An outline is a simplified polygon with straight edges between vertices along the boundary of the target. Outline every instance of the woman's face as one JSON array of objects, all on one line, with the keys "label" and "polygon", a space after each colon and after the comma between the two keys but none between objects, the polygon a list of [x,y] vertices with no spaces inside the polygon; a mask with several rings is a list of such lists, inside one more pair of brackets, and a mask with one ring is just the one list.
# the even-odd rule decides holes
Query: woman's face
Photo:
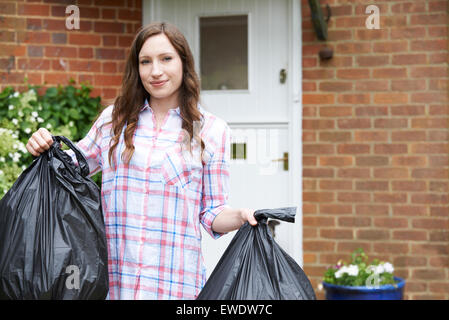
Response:
[{"label": "woman's face", "polygon": [[182,64],[181,58],[165,34],[158,34],[147,39],[139,52],[139,72],[142,83],[144,87],[151,96],[152,100],[164,100],[171,102],[178,104],[178,90],[181,85],[183,77]]}]

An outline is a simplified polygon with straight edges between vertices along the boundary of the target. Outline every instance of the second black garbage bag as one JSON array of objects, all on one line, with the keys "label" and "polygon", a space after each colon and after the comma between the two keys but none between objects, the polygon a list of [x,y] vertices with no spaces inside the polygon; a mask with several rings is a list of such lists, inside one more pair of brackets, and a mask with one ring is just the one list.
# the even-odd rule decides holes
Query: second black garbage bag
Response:
[{"label": "second black garbage bag", "polygon": [[241,227],[234,237],[215,268],[197,298],[199,300],[315,300],[316,298],[312,285],[302,269],[274,240],[267,224],[268,217],[293,223],[296,212],[296,207],[257,210],[254,215],[258,223],[256,227],[246,223]]},{"label": "second black garbage bag", "polygon": [[[107,248],[104,223],[101,206],[100,191],[97,185],[88,177],[89,169],[87,162],[80,150],[68,139],[62,136],[56,136],[54,144],[37,158],[33,162],[19,177],[12,187],[0,201],[0,299],[104,299],[108,292]],[[69,155],[59,148],[61,140],[75,152],[79,165],[75,165]]]}]

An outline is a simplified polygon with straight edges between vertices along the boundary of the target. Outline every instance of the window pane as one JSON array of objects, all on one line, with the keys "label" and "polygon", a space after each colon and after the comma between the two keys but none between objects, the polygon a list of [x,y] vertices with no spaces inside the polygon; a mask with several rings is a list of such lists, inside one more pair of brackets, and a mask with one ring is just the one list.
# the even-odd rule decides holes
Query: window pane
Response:
[{"label": "window pane", "polygon": [[203,90],[237,90],[248,89],[248,29],[247,31],[248,20],[247,15],[238,15],[234,16],[204,17],[200,18],[200,54],[201,86]]}]

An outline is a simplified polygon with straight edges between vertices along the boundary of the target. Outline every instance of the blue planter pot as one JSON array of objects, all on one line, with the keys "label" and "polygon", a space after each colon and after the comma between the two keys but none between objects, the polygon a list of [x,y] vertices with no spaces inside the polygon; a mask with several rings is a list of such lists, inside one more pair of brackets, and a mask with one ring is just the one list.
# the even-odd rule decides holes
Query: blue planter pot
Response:
[{"label": "blue planter pot", "polygon": [[398,277],[394,277],[395,281],[397,282],[396,285],[384,285],[376,287],[352,286],[345,286],[335,285],[324,282],[322,283],[324,288],[326,292],[326,299],[329,300],[403,300],[403,292],[405,283],[404,279]]}]

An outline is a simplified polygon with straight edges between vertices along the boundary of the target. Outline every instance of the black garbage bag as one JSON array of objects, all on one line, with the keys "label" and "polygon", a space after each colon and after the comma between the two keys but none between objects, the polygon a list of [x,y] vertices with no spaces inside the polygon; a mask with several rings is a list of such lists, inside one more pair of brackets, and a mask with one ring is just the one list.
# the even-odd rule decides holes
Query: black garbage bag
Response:
[{"label": "black garbage bag", "polygon": [[296,207],[290,208],[268,209],[258,210],[253,214],[258,222],[257,226],[252,226],[247,222],[241,227],[232,240],[198,296],[197,300],[312,300],[316,299],[311,283],[301,268],[274,240],[268,228],[267,219],[272,218],[290,222],[294,222]]},{"label": "black garbage bag", "polygon": [[[53,145],[39,156],[20,176],[0,202],[0,299],[104,299],[108,294],[107,249],[104,223],[98,186],[88,177],[89,171],[88,163],[78,148],[68,138],[61,136],[55,136]],[[79,165],[75,165],[69,155],[59,148],[61,140],[75,152]]]}]

